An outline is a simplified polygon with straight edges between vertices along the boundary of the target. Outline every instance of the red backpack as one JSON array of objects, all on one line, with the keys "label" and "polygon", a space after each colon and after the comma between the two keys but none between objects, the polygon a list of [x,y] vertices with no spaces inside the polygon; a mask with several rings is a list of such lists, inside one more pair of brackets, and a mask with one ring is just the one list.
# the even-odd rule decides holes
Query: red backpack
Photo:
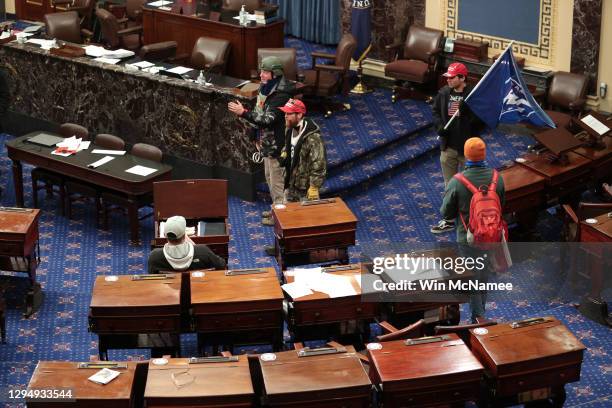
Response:
[{"label": "red backpack", "polygon": [[496,191],[498,178],[498,171],[493,169],[492,180],[487,189],[484,185],[477,189],[461,172],[453,176],[464,185],[472,194],[469,213],[469,226],[466,225],[462,215],[460,215],[463,224],[467,232],[467,241],[475,246],[486,247],[488,243],[498,243],[502,241],[502,232],[508,237],[507,225],[502,215],[501,201]]}]

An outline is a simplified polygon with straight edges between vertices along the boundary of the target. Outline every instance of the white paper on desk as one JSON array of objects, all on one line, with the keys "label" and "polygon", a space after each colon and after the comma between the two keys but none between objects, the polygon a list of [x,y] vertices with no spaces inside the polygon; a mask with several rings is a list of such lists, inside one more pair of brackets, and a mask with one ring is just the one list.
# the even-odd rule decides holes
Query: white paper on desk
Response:
[{"label": "white paper on desk", "polygon": [[24,33],[34,33],[41,29],[44,26],[40,25],[33,25],[26,27],[21,31]]},{"label": "white paper on desk", "polygon": [[99,154],[112,155],[116,155],[121,156],[126,154],[126,151],[122,150],[113,150],[99,149],[96,149],[92,150],[92,153]]},{"label": "white paper on desk", "polygon": [[[256,21],[257,19],[257,15],[253,14],[255,13],[251,14],[247,13],[247,21]],[[233,19],[240,20],[240,16],[234,16]]]},{"label": "white paper on desk", "polygon": [[116,58],[120,59],[127,58],[134,56],[135,54],[134,52],[129,50],[124,49],[110,50],[106,50],[105,48],[104,52],[105,51],[103,55],[105,57],[112,58]]},{"label": "white paper on desk", "polygon": [[4,39],[10,37],[10,32],[6,31],[2,31],[0,34],[0,39]]},{"label": "white paper on desk", "polygon": [[47,50],[57,45],[57,43],[55,39],[48,40],[44,39],[40,39],[32,38],[34,39],[29,39],[25,42],[39,45],[42,49],[47,49]]},{"label": "white paper on desk", "polygon": [[73,152],[56,152],[56,150],[53,150],[51,153],[51,155],[55,155],[63,157],[67,157],[73,154]]},{"label": "white paper on desk", "polygon": [[172,4],[172,2],[167,0],[159,0],[146,4],[149,6],[155,7],[159,7]]},{"label": "white paper on desk", "polygon": [[96,168],[114,159],[114,157],[110,156],[106,156],[101,159],[95,162],[88,165],[89,168]]},{"label": "white paper on desk", "polygon": [[89,45],[84,47],[87,56],[94,57],[100,57],[106,54],[107,50],[100,46]]},{"label": "white paper on desk", "polygon": [[87,150],[89,148],[91,141],[81,141],[77,150],[77,152],[83,150]]},{"label": "white paper on desk", "polygon": [[314,268],[296,268],[291,271],[295,282],[312,290],[318,290],[315,288],[318,288],[322,269],[319,266]]},{"label": "white paper on desk", "polygon": [[56,147],[62,147],[68,149],[68,150],[77,151],[82,141],[82,138],[76,138],[76,136],[71,136],[73,137],[66,138],[61,142],[57,143]]},{"label": "white paper on desk", "polygon": [[193,70],[192,68],[182,67],[183,66],[178,66],[168,70],[166,71],[180,75],[182,75]]},{"label": "white paper on desk", "polygon": [[99,62],[101,62],[107,64],[112,64],[114,65],[120,62],[120,59],[103,57],[97,57],[99,58],[95,58],[94,61]]},{"label": "white paper on desk", "polygon": [[157,169],[147,167],[139,165],[137,165],[125,170],[125,171],[129,173],[143,176],[147,176],[157,171]]},{"label": "white paper on desk", "polygon": [[166,6],[162,6],[158,7],[159,10],[166,11],[171,11],[172,9],[172,7]]},{"label": "white paper on desk", "polygon": [[353,279],[356,281],[360,288],[362,287],[361,278],[362,275],[360,274],[355,274],[354,276],[353,274]]},{"label": "white paper on desk", "polygon": [[587,125],[595,131],[600,135],[604,134],[610,130],[610,128],[608,127],[596,118],[589,114],[582,118],[581,121]]},{"label": "white paper on desk", "polygon": [[353,278],[341,275],[337,275],[326,273],[322,273],[319,291],[328,294],[330,298],[336,298],[338,297],[353,296],[357,294],[351,282]]},{"label": "white paper on desk", "polygon": [[107,384],[121,374],[119,371],[111,370],[107,368],[103,368],[87,379],[91,381],[103,385]]},{"label": "white paper on desk", "polygon": [[22,31],[23,32],[15,33],[16,37],[22,37],[26,38],[34,35],[34,33],[30,33]]},{"label": "white paper on desk", "polygon": [[150,62],[146,61],[141,61],[136,63],[130,64],[132,65],[142,69],[145,69],[154,66],[154,64]]},{"label": "white paper on desk", "polygon": [[297,299],[314,293],[307,287],[297,282],[291,282],[293,283],[288,283],[281,286],[284,291],[293,299]]}]

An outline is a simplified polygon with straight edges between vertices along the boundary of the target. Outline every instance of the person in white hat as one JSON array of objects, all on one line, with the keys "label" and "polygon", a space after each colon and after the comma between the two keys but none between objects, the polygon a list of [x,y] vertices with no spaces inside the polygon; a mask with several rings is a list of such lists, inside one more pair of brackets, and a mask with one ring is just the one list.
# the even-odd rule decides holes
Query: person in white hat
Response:
[{"label": "person in white hat", "polygon": [[213,268],[218,270],[222,270],[226,268],[226,263],[222,258],[216,255],[204,244],[194,244],[192,240],[186,235],[186,221],[184,217],[180,216],[174,216],[167,219],[164,226],[164,234],[168,241],[163,248],[157,248],[151,251],[148,260],[148,273],[151,274],[169,270],[181,271],[199,269],[206,269]]}]

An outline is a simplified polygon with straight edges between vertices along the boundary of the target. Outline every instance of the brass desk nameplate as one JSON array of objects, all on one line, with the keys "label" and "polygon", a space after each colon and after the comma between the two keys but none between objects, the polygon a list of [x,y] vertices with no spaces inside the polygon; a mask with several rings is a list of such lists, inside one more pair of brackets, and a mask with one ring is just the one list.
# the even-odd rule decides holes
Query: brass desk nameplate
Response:
[{"label": "brass desk nameplate", "polygon": [[212,356],[210,357],[191,357],[188,362],[188,364],[202,364],[212,363],[235,362],[239,362],[239,356]]},{"label": "brass desk nameplate", "polygon": [[413,339],[409,339],[405,341],[405,345],[407,346],[411,346],[415,345],[432,343],[441,342],[450,340],[450,336],[446,335],[442,335],[440,336],[432,336],[424,337]]},{"label": "brass desk nameplate", "polygon": [[311,349],[307,347],[298,351],[298,357],[307,357],[320,355],[333,354],[346,353],[346,347],[324,347]]},{"label": "brass desk nameplate", "polygon": [[324,272],[333,272],[350,270],[355,269],[353,266],[349,265],[341,265],[337,266],[323,267],[322,270]]},{"label": "brass desk nameplate", "polygon": [[333,199],[321,199],[317,200],[305,201],[300,202],[300,205],[303,206],[308,206],[333,203],[335,202],[335,199],[331,198]]},{"label": "brass desk nameplate", "polygon": [[510,327],[514,329],[531,326],[534,325],[545,323],[549,321],[545,318],[532,318],[524,320],[510,323]]},{"label": "brass desk nameplate", "polygon": [[32,209],[27,208],[15,207],[6,207],[0,206],[0,211],[9,212],[32,212]]},{"label": "brass desk nameplate", "polygon": [[77,368],[82,369],[95,369],[110,368],[123,369],[127,369],[127,363],[107,362],[99,361],[101,362],[82,362],[78,363]]},{"label": "brass desk nameplate", "polygon": [[259,268],[254,268],[252,269],[233,270],[229,270],[225,271],[225,276],[236,276],[241,275],[258,274],[267,273],[267,270]]},{"label": "brass desk nameplate", "polygon": [[175,276],[172,274],[145,274],[143,275],[133,275],[131,280],[135,281],[146,280],[157,280],[174,279]]}]

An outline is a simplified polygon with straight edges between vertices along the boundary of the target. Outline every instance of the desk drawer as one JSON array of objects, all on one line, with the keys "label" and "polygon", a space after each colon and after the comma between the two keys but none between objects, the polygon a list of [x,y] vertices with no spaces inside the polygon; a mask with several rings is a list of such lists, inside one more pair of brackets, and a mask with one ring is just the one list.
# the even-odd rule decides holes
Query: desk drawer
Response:
[{"label": "desk drawer", "polygon": [[294,304],[293,316],[296,325],[321,324],[339,322],[349,320],[354,320],[374,318],[376,315],[377,307],[377,303],[361,303],[356,299],[355,301],[347,304],[331,304],[325,307],[312,308]]},{"label": "desk drawer", "polygon": [[296,237],[283,239],[280,240],[280,246],[284,248],[285,252],[298,252],[316,249],[329,248],[338,248],[351,246],[355,244],[355,231],[348,231],[344,232],[332,234]]},{"label": "desk drawer", "polygon": [[21,243],[14,242],[0,241],[0,255],[5,256],[24,256],[24,249]]},{"label": "desk drawer", "polygon": [[479,386],[478,382],[473,384],[467,384],[460,387],[449,388],[443,384],[434,391],[430,388],[425,392],[410,392],[406,391],[388,392],[383,392],[383,402],[384,406],[401,407],[413,407],[436,406],[440,406],[448,404],[460,403],[471,400],[474,401],[478,400]]},{"label": "desk drawer", "polygon": [[121,333],[149,333],[172,332],[180,332],[180,316],[162,316],[140,317],[136,318],[130,317],[114,317],[110,318],[98,317],[94,317],[90,318],[92,332],[100,334]]},{"label": "desk drawer", "polygon": [[556,368],[548,370],[529,373],[518,374],[513,376],[498,379],[497,390],[498,395],[503,396],[510,396],[518,393],[535,389],[558,386],[571,382],[579,381],[580,377],[580,366],[570,366],[566,367]]},{"label": "desk drawer", "polygon": [[208,315],[195,315],[195,328],[197,332],[216,331],[226,331],[236,329],[246,329],[250,328],[254,329],[268,327],[277,327],[281,325],[282,321],[282,314],[280,310],[278,311],[267,311],[248,313],[220,314]]}]

